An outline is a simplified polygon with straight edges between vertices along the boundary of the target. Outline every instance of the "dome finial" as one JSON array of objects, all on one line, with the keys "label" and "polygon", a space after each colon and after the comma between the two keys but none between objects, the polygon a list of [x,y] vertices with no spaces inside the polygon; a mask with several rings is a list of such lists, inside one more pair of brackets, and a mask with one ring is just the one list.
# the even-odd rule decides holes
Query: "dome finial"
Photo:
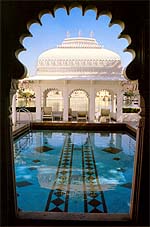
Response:
[{"label": "dome finial", "polygon": [[69,38],[70,38],[70,32],[68,30],[66,33],[66,37]]},{"label": "dome finial", "polygon": [[93,38],[94,34],[94,33],[91,29],[90,34],[90,38]]},{"label": "dome finial", "polygon": [[78,33],[78,37],[81,37],[81,30],[79,30]]}]

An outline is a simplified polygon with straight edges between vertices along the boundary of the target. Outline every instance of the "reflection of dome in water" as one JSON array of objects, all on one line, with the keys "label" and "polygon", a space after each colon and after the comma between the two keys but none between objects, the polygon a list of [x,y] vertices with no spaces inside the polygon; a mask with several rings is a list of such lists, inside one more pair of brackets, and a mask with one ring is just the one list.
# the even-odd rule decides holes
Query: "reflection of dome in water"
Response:
[{"label": "reflection of dome in water", "polygon": [[81,146],[85,144],[86,144],[88,138],[88,134],[85,133],[84,135],[83,133],[79,135],[78,133],[76,134],[75,132],[73,135],[72,133],[71,140],[71,141],[76,147]]},{"label": "reflection of dome in water", "polygon": [[81,79],[87,77],[86,78],[93,76],[97,77],[101,76],[101,79],[106,79],[107,76],[110,76],[114,78],[120,79],[122,70],[121,61],[119,55],[109,50],[102,48],[97,42],[94,38],[87,38],[80,37],[76,38],[67,38],[56,48],[48,50],[44,52],[40,55],[38,59],[37,72],[37,76],[49,76],[49,77],[62,75],[72,79],[77,79],[78,74]]}]

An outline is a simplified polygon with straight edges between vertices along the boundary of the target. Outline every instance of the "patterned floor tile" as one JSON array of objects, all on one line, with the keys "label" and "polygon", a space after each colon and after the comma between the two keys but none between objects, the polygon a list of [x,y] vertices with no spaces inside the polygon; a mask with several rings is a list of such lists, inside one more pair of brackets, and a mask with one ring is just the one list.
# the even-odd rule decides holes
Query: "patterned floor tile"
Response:
[{"label": "patterned floor tile", "polygon": [[98,195],[98,194],[94,192],[91,192],[89,193],[90,197],[96,198]]},{"label": "patterned floor tile", "polygon": [[35,167],[29,167],[29,170],[34,171],[32,170],[37,170],[37,168]]},{"label": "patterned floor tile", "polygon": [[89,167],[93,167],[93,163],[91,162],[85,162],[86,167],[88,168]]},{"label": "patterned floor tile", "polygon": [[58,196],[58,198],[52,201],[52,203],[56,205],[57,206],[58,206],[64,203],[64,201],[60,198]]},{"label": "patterned floor tile", "polygon": [[54,194],[58,197],[59,197],[65,194],[62,190],[57,190]]},{"label": "patterned floor tile", "polygon": [[132,183],[128,182],[130,183],[123,184],[120,186],[131,189],[132,187]]},{"label": "patterned floor tile", "polygon": [[87,179],[90,180],[94,180],[96,178],[93,176],[88,176]]},{"label": "patterned floor tile", "polygon": [[96,207],[101,204],[101,202],[95,199],[93,199],[88,203],[91,205],[95,207]]},{"label": "patterned floor tile", "polygon": [[32,160],[32,162],[37,163],[41,161],[37,159],[36,160]]},{"label": "patterned floor tile", "polygon": [[89,212],[91,213],[104,213],[102,211],[95,208],[91,211]]},{"label": "patterned floor tile", "polygon": [[121,149],[116,148],[112,147],[107,147],[101,150],[103,150],[103,151],[114,154],[121,152]]},{"label": "patterned floor tile", "polygon": [[115,157],[112,159],[117,161],[121,159],[118,157]]},{"label": "patterned floor tile", "polygon": [[86,172],[89,176],[90,175],[94,174],[94,172],[89,170]]},{"label": "patterned floor tile", "polygon": [[64,175],[68,172],[64,170],[62,170],[64,171],[59,171],[61,172],[59,173]]},{"label": "patterned floor tile", "polygon": [[19,181],[21,182],[16,182],[16,186],[19,187],[23,187],[28,186],[33,184],[27,181]]},{"label": "patterned floor tile", "polygon": [[48,211],[51,212],[63,212],[60,208],[56,207],[53,209]]},{"label": "patterned floor tile", "polygon": [[36,151],[41,153],[51,151],[49,150],[53,150],[53,148],[46,146],[39,146],[41,147],[36,147],[35,149]]}]

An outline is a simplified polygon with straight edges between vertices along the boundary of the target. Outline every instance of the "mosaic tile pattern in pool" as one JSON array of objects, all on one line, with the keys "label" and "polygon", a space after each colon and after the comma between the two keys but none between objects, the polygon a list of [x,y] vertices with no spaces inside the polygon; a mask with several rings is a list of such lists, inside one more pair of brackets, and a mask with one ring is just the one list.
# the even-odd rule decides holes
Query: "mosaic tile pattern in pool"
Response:
[{"label": "mosaic tile pattern in pool", "polygon": [[66,212],[95,213],[128,213],[130,206],[130,199],[132,184],[133,165],[135,144],[135,140],[124,133],[104,133],[81,132],[70,132],[66,131],[62,132],[48,131],[34,131],[31,136],[27,135],[14,142],[15,154],[16,190],[18,195],[17,200],[19,210],[26,211]]}]

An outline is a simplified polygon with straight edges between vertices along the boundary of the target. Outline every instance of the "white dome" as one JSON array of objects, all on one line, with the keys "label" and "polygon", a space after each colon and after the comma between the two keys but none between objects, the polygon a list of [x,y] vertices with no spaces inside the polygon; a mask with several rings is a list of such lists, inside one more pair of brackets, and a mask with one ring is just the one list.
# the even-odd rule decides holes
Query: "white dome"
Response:
[{"label": "white dome", "polygon": [[39,57],[39,59],[54,59],[59,60],[64,59],[68,60],[73,59],[94,60],[92,59],[104,61],[115,60],[120,60],[120,59],[119,55],[109,50],[102,48],[97,43],[95,39],[79,38],[75,38],[77,39],[65,39],[61,46],[60,44],[58,47],[59,48],[51,49],[42,53]]},{"label": "white dome", "polygon": [[55,74],[60,75],[64,74],[75,75],[89,75],[89,76],[94,75],[104,75],[106,78],[106,72],[114,76],[117,72],[117,75],[121,75],[122,68],[121,63],[120,56],[114,52],[103,48],[98,44],[94,38],[87,38],[79,37],[77,38],[66,38],[61,45],[56,48],[48,50],[44,52],[39,56],[38,60],[37,71],[37,75],[45,75],[54,76]]}]

